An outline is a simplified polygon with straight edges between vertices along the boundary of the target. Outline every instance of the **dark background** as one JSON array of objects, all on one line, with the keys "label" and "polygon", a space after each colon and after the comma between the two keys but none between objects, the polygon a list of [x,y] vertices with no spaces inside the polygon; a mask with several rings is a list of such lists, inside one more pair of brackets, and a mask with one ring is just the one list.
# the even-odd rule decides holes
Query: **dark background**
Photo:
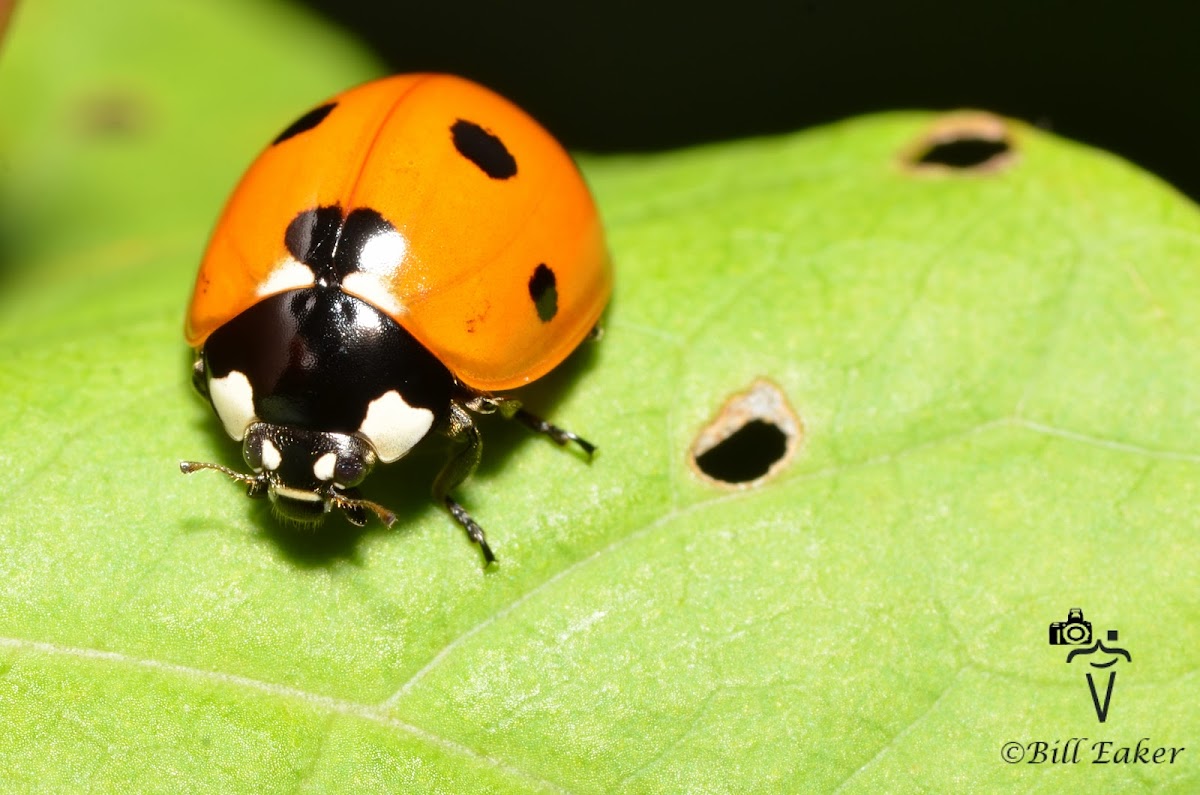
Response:
[{"label": "dark background", "polygon": [[701,142],[800,129],[853,115],[889,109],[983,108],[1019,118],[1118,153],[1167,179],[1194,198],[1200,197],[1200,160],[1194,152],[1200,118],[1200,2],[1150,3],[1086,1],[990,3],[800,0],[781,2],[746,0],[590,4],[568,0],[407,0],[307,0],[312,8],[372,46],[394,71],[438,70],[462,74],[487,84],[532,112],[571,148],[599,152],[653,151]]}]

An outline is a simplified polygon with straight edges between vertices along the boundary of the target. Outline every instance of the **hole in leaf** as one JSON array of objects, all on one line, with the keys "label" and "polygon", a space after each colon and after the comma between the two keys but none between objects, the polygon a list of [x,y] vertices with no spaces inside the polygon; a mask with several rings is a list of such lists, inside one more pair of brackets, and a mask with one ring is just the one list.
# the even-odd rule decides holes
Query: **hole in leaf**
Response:
[{"label": "hole in leaf", "polygon": [[701,478],[715,485],[732,488],[749,488],[758,485],[784,468],[794,456],[802,437],[802,425],[778,386],[765,379],[759,379],[747,390],[730,397],[713,420],[703,428],[692,445],[690,463]]},{"label": "hole in leaf", "polygon": [[995,171],[1011,165],[1016,154],[1007,121],[991,114],[973,112],[952,114],[940,118],[912,144],[906,148],[902,161],[910,170],[921,172],[986,172]]},{"label": "hole in leaf", "polygon": [[1009,151],[1007,142],[976,138],[964,138],[936,144],[924,153],[918,162],[918,165],[942,165],[957,169],[976,168],[992,159]]},{"label": "hole in leaf", "polygon": [[765,475],[773,464],[783,458],[787,450],[787,436],[779,427],[766,420],[756,419],[746,424],[705,452],[695,457],[695,464],[703,473],[714,479],[729,483],[742,483],[755,480]]}]

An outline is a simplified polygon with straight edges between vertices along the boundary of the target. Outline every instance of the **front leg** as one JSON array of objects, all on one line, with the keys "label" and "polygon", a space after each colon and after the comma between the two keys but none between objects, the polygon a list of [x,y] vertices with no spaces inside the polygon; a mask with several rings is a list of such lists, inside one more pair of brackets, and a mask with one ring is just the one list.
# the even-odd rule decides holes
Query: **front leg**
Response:
[{"label": "front leg", "polygon": [[468,410],[458,400],[452,400],[447,418],[441,431],[458,446],[435,479],[433,490],[434,497],[445,505],[455,520],[459,522],[471,540],[478,544],[485,559],[485,566],[494,563],[496,559],[487,541],[483,529],[458,502],[450,496],[450,491],[456,488],[472,474],[480,462],[482,450],[481,437]]},{"label": "front leg", "polygon": [[470,539],[479,545],[487,566],[496,561],[482,528],[450,494],[473,473],[481,460],[482,446],[481,436],[472,418],[472,413],[485,414],[499,413],[505,418],[517,420],[538,433],[544,434],[560,445],[575,443],[591,458],[596,449],[594,445],[575,434],[552,424],[522,408],[520,401],[512,398],[469,393],[451,401],[448,414],[439,431],[459,446],[447,461],[435,480],[433,490],[435,499],[442,502],[467,533]]}]

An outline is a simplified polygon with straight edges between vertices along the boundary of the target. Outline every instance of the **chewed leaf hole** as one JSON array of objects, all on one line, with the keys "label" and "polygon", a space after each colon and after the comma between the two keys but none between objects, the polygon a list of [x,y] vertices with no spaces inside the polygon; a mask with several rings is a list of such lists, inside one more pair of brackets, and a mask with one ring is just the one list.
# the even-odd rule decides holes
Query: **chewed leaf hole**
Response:
[{"label": "chewed leaf hole", "polygon": [[701,430],[692,445],[690,461],[694,469],[704,480],[715,485],[734,488],[754,487],[774,476],[791,461],[801,441],[803,427],[779,387],[765,379],[758,379],[747,391],[736,394],[729,398],[712,421]]},{"label": "chewed leaf hole", "polygon": [[925,152],[916,165],[942,165],[954,169],[976,168],[1009,151],[1008,142],[977,138],[964,138],[936,144]]},{"label": "chewed leaf hole", "polygon": [[1014,161],[1016,152],[1008,125],[1005,120],[992,114],[974,112],[951,114],[940,118],[913,143],[906,147],[902,157],[903,164],[911,171],[948,173],[961,172],[991,172],[1007,167]]},{"label": "chewed leaf hole", "polygon": [[708,477],[727,483],[743,483],[755,480],[765,475],[775,463],[783,458],[787,450],[787,436],[778,426],[766,420],[755,419],[739,428],[732,434],[695,458],[695,465]]}]

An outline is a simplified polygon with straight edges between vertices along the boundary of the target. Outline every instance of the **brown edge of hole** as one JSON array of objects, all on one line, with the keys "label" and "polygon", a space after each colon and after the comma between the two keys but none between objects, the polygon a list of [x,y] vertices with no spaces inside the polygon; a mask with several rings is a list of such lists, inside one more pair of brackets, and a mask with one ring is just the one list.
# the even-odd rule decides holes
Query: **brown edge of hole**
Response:
[{"label": "brown edge of hole", "polygon": [[[743,490],[755,488],[772,479],[794,459],[804,439],[804,425],[789,403],[782,389],[769,379],[760,377],[745,390],[731,395],[694,438],[688,453],[688,462],[694,473],[704,482],[724,489]],[[784,436],[784,448],[782,454],[768,465],[762,475],[750,479],[738,481],[723,480],[707,473],[697,461],[701,458],[756,422],[772,425]]]},{"label": "brown edge of hole", "polygon": [[901,167],[909,173],[945,175],[960,175],[965,173],[984,174],[997,172],[1011,167],[1017,159],[1016,137],[1010,121],[994,114],[982,111],[957,111],[942,115],[935,119],[911,142],[901,149],[899,159]]}]

